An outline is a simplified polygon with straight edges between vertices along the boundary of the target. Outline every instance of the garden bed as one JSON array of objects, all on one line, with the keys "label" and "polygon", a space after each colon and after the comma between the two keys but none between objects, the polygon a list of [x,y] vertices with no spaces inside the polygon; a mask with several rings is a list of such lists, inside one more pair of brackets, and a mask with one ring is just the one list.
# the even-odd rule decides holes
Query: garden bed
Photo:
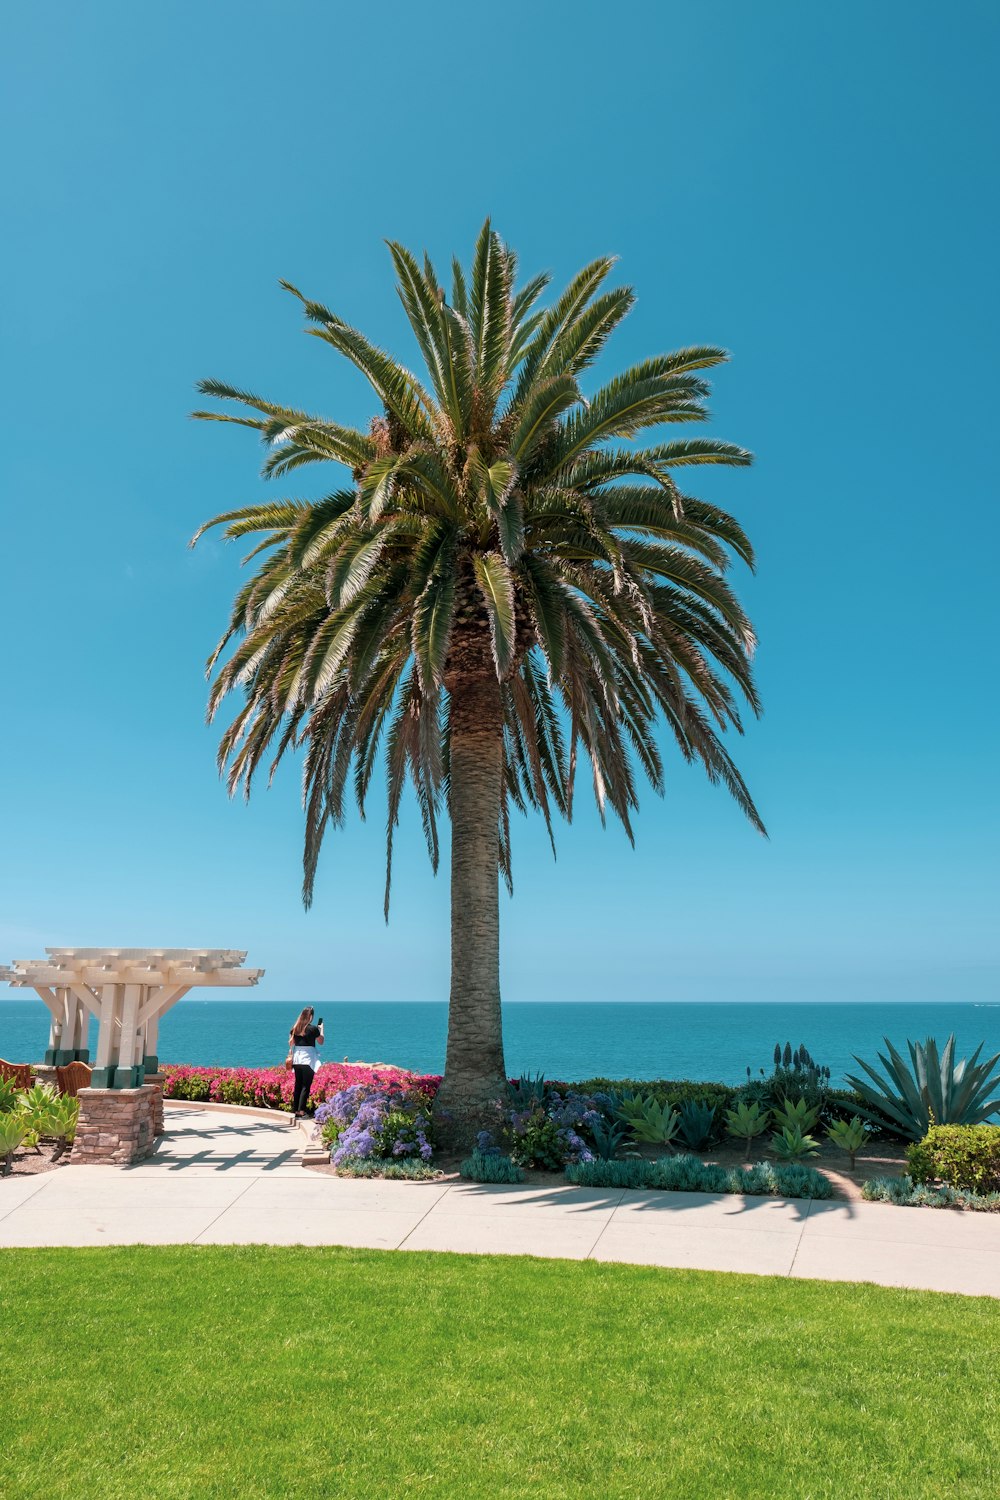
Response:
[{"label": "garden bed", "polygon": [[[833,1199],[853,1202],[864,1202],[863,1185],[871,1178],[885,1179],[902,1176],[906,1170],[905,1148],[898,1143],[874,1142],[858,1155],[855,1171],[849,1170],[841,1154],[828,1147],[810,1163],[830,1181]],[[766,1161],[774,1163],[774,1158],[764,1151],[749,1159],[736,1147],[722,1146],[703,1154],[706,1164],[728,1168],[747,1169]],[[436,1153],[433,1164],[437,1171],[433,1178],[414,1181],[414,1185],[426,1185],[427,1181],[449,1184],[461,1181],[459,1168],[465,1153]],[[523,1166],[523,1188],[545,1189],[567,1185],[564,1173]],[[306,1170],[319,1175],[344,1178],[349,1175],[335,1168],[327,1161],[306,1163]],[[655,1161],[658,1154],[654,1148],[648,1147],[638,1151],[644,1160]]]},{"label": "garden bed", "polygon": [[[542,1080],[511,1080],[510,1098],[498,1105],[496,1150],[512,1154],[526,1186],[548,1187],[565,1180],[563,1167],[606,1155],[600,1138],[614,1128],[615,1106],[610,1096],[639,1095],[665,1112],[714,1108],[711,1136],[699,1144],[681,1138],[644,1140],[628,1130],[610,1156],[670,1161],[678,1152],[696,1156],[704,1165],[705,1183],[721,1183],[718,1168],[735,1175],[748,1170],[747,1191],[780,1191],[781,1168],[793,1160],[822,1174],[836,1199],[861,1201],[870,1180],[896,1180],[907,1172],[905,1145],[887,1129],[862,1142],[852,1164],[843,1143],[829,1139],[830,1126],[849,1120],[858,1107],[858,1095],[830,1087],[828,1070],[820,1070],[804,1050],[790,1055],[787,1048],[780,1064],[776,1048],[774,1075],[750,1079],[744,1087],[693,1080],[616,1080],[595,1077],[578,1084],[547,1082],[542,1096],[535,1091]],[[332,1175],[379,1175],[378,1157],[393,1161],[386,1175],[403,1180],[455,1181],[466,1153],[444,1155],[436,1143],[432,1103],[441,1078],[383,1064],[328,1063],[318,1071],[310,1101],[337,1161],[308,1164],[311,1171]],[[165,1098],[212,1105],[247,1106],[280,1114],[290,1111],[293,1079],[285,1069],[196,1068],[165,1066]],[[747,1099],[775,1109],[777,1100],[808,1094],[822,1101],[822,1117],[814,1124],[804,1123],[809,1149],[795,1159],[787,1157],[773,1121],[747,1148],[747,1142],[734,1136],[719,1138],[729,1112]],[[769,1188],[760,1186],[766,1174],[752,1174],[752,1167],[767,1162],[779,1173]],[[671,1181],[677,1174],[666,1167],[659,1177]]]},{"label": "garden bed", "polygon": [[2,1198],[4,1182],[18,1178],[22,1178],[60,1169],[69,1164],[70,1158],[68,1154],[61,1154],[58,1159],[53,1159],[56,1148],[54,1144],[42,1141],[37,1152],[32,1149],[20,1149],[14,1154],[10,1174],[6,1177],[0,1176],[0,1202]]}]

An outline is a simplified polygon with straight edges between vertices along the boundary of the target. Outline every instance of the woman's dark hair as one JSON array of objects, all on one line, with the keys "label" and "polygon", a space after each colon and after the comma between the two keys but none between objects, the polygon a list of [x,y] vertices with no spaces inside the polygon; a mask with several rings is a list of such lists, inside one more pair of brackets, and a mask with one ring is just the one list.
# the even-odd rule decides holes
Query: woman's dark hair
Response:
[{"label": "woman's dark hair", "polygon": [[304,1033],[306,1027],[312,1023],[314,1012],[313,1007],[307,1006],[302,1009],[291,1030],[290,1037],[294,1038],[294,1036]]}]

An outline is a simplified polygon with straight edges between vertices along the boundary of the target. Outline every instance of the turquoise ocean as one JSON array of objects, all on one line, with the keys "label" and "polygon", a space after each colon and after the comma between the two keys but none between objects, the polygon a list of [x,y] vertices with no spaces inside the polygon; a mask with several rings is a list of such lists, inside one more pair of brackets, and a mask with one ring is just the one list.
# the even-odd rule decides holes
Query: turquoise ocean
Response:
[{"label": "turquoise ocean", "polygon": [[[739,1003],[528,1002],[504,1005],[505,1054],[510,1074],[541,1071],[550,1078],[570,1080],[596,1076],[644,1078],[666,1077],[741,1082],[748,1069],[770,1068],[775,1043],[805,1044],[818,1062],[828,1065],[838,1082],[857,1052],[872,1062],[885,1034],[897,1046],[932,1035],[942,1042],[954,1030],[962,1056],[984,1041],[987,1054],[1000,1053],[1000,1004],[936,1003]],[[202,1065],[263,1066],[280,1064],[285,1054],[288,1029],[300,1006],[296,1003],[185,998],[162,1020],[159,1048],[161,1061]],[[423,1071],[440,1072],[444,1062],[448,1007],[442,1002],[342,1002],[324,1007],[327,1058],[391,1063]],[[49,1035],[47,1013],[38,999],[0,1000],[0,1056],[11,1061],[39,1061]]]}]

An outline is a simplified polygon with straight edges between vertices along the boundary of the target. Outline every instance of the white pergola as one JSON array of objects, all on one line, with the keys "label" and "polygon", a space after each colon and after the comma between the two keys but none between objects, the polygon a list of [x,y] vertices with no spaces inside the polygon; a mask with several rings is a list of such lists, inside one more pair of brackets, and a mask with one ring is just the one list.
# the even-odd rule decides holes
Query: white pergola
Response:
[{"label": "white pergola", "polygon": [[256,985],[264,970],[242,968],[247,953],[235,950],[187,949],[46,948],[46,959],[16,961],[7,969],[0,968],[0,978],[14,986],[34,989],[48,1008],[51,1018],[50,1040],[44,1061],[61,1064],[77,1059],[88,1061],[87,1041],[88,1019],[92,1014],[99,1022],[92,1088],[131,1088],[141,1085],[147,1072],[156,1072],[159,1018],[194,987],[228,987]]}]

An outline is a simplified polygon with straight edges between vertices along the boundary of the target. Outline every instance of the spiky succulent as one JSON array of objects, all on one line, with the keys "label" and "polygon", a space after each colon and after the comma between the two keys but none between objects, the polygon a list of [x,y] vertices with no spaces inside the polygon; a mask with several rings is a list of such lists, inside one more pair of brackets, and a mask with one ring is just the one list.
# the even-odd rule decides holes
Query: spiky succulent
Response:
[{"label": "spiky succulent", "polygon": [[922,1140],[931,1124],[975,1124],[988,1119],[1000,1110],[1000,1076],[996,1071],[1000,1053],[980,1063],[984,1043],[978,1046],[970,1058],[955,1061],[956,1039],[951,1033],[941,1053],[934,1038],[927,1038],[924,1043],[907,1042],[911,1066],[886,1037],[886,1053],[878,1053],[885,1077],[855,1054],[866,1078],[847,1074],[846,1081],[865,1102],[860,1113],[879,1124],[888,1121],[901,1135],[913,1140]]}]

